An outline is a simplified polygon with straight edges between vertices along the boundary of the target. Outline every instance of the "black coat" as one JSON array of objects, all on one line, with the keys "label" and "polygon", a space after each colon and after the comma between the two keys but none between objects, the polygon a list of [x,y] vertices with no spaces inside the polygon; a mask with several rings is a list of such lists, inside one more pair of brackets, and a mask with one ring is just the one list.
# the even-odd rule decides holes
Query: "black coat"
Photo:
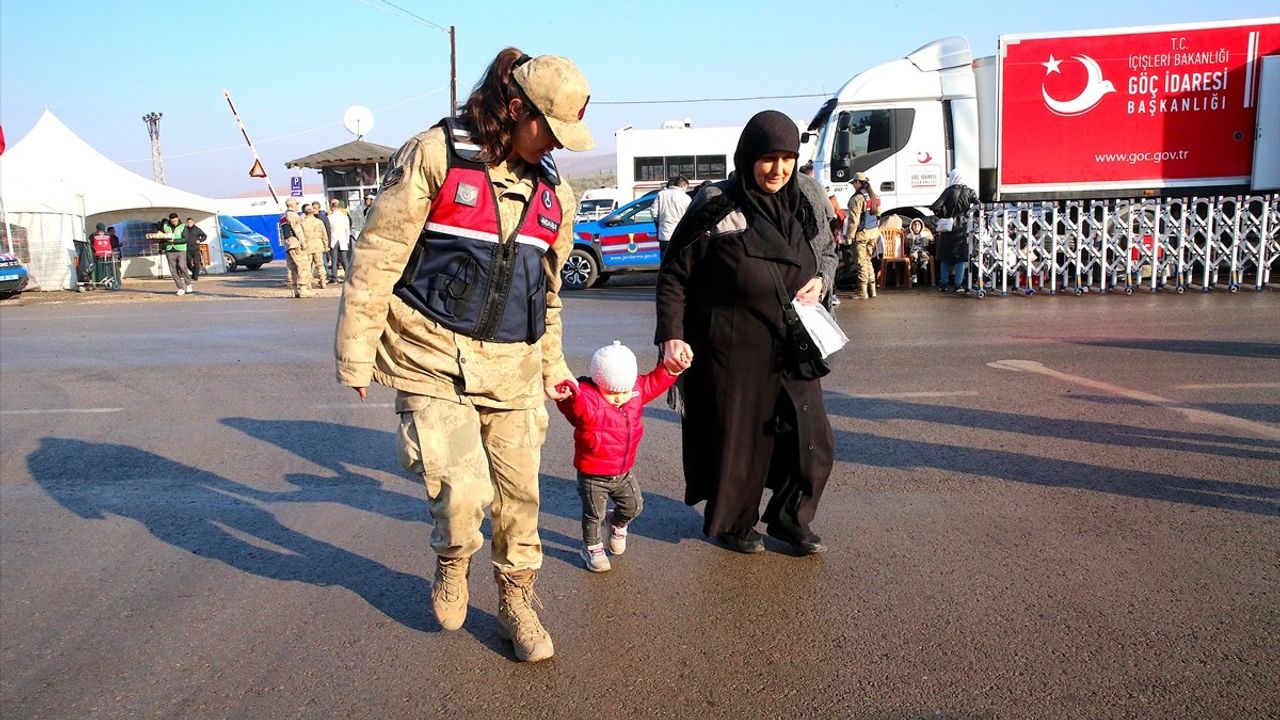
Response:
[{"label": "black coat", "polygon": [[971,204],[978,201],[974,190],[966,185],[958,183],[947,187],[929,208],[939,219],[948,218],[953,221],[953,230],[937,233],[937,256],[940,260],[952,262],[962,262],[967,260],[968,251],[967,234],[963,227],[966,214]]},{"label": "black coat", "polygon": [[[785,475],[797,483],[812,501],[802,506],[800,522],[808,523],[833,465],[833,437],[818,381],[793,381],[782,376],[783,324],[781,307],[765,261],[777,261],[785,286],[791,295],[818,273],[820,250],[790,248],[783,240],[748,243],[743,235],[748,220],[725,193],[725,183],[718,183],[700,193],[676,229],[658,279],[656,342],[682,338],[694,351],[693,365],[681,376],[685,409],[682,430],[687,505],[707,500],[704,530],[709,535],[740,530],[755,524],[764,487],[775,487]],[[780,435],[779,417],[796,430]],[[778,447],[775,436],[797,443],[795,447]],[[801,220],[807,231],[817,225],[813,216]]]}]

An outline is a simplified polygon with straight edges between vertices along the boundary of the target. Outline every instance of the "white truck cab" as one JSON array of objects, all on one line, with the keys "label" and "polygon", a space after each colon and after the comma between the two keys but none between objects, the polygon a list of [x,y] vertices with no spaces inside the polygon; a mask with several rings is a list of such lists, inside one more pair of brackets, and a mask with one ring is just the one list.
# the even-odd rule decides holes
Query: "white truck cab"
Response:
[{"label": "white truck cab", "polygon": [[819,129],[814,165],[816,179],[833,190],[843,206],[853,191],[850,182],[856,172],[866,172],[881,201],[882,213],[920,216],[945,188],[949,170],[958,169],[968,185],[977,186],[979,172],[979,149],[976,142],[956,142],[956,138],[978,138],[979,126],[975,74],[968,40],[962,37],[949,37],[926,44],[906,57],[876,66],[854,76],[822,106],[808,127],[811,132]]}]

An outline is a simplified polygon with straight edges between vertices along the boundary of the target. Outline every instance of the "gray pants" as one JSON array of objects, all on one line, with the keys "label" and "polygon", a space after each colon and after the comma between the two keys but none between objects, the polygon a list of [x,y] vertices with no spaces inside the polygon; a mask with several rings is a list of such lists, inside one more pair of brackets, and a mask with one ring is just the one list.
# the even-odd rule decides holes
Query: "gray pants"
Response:
[{"label": "gray pants", "polygon": [[331,247],[330,277],[330,281],[336,281],[338,277],[338,270],[340,266],[344,271],[344,277],[349,277],[351,272],[351,253],[352,247],[350,244],[347,250],[343,250],[336,246]]},{"label": "gray pants", "polygon": [[172,276],[178,289],[185,290],[189,288],[192,283],[191,277],[188,268],[186,251],[173,251],[166,252],[166,256]]},{"label": "gray pants", "polygon": [[643,497],[633,470],[619,476],[595,476],[578,472],[578,489],[582,502],[582,527],[584,543],[588,546],[601,544],[601,525],[605,515],[607,501],[612,500],[615,504],[613,521],[616,526],[625,526],[643,511]]}]

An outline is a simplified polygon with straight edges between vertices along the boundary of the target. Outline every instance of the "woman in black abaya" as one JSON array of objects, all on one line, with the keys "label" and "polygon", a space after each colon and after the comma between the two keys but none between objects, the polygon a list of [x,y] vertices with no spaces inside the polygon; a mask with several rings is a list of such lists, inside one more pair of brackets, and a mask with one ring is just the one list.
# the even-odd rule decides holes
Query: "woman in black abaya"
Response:
[{"label": "woman in black abaya", "polygon": [[[823,553],[827,548],[810,527],[833,462],[833,437],[818,381],[798,381],[783,375],[783,311],[768,266],[774,264],[794,302],[816,304],[831,281],[836,259],[831,244],[818,239],[818,223],[823,221],[799,184],[805,180],[794,172],[799,146],[796,124],[780,112],[766,111],[755,115],[744,129],[734,156],[734,171],[728,179],[701,190],[674,233],[657,282],[657,340],[670,370],[684,370],[683,458],[688,505],[706,500],[704,532],[729,549],[749,553],[762,551],[763,544],[755,526],[763,518],[769,535],[783,541],[797,554]],[[773,492],[761,519],[760,504],[766,486]]]}]

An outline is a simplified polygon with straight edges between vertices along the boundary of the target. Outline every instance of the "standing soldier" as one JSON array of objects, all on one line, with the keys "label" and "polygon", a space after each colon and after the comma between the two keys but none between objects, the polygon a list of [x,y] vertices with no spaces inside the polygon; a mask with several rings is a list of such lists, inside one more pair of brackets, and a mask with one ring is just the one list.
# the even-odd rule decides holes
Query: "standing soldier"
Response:
[{"label": "standing soldier", "polygon": [[303,231],[304,245],[308,258],[305,275],[308,288],[312,282],[318,282],[320,289],[324,289],[326,285],[327,271],[325,265],[325,255],[328,250],[328,242],[329,234],[324,223],[317,215],[318,205],[304,205],[304,214],[300,223]]},{"label": "standing soldier", "polygon": [[880,233],[878,227],[879,199],[872,189],[867,175],[863,172],[857,172],[852,183],[855,191],[848,202],[847,233],[853,235],[858,265],[856,299],[876,298],[876,281],[872,258]]},{"label": "standing soldier", "polygon": [[363,401],[371,380],[395,389],[399,420],[399,456],[404,467],[425,481],[433,524],[431,543],[437,557],[432,594],[433,613],[446,631],[460,628],[467,614],[469,558],[483,545],[481,527],[486,507],[492,515],[492,565],[499,591],[498,628],[522,662],[551,658],[554,647],[536,612],[534,586],[543,555],[538,532],[540,451],[549,421],[543,398],[564,399],[576,383],[564,360],[561,338],[560,270],[573,245],[574,192],[559,178],[549,152],[557,148],[586,151],[595,144],[582,119],[590,94],[585,77],[569,59],[546,55],[532,58],[511,47],[496,56],[456,119],[450,117],[408,141],[392,158],[378,201],[358,240],[360,261],[342,293],[335,347],[339,383],[354,388]]},{"label": "standing soldier", "polygon": [[295,298],[313,296],[309,280],[305,285],[301,283],[303,268],[310,269],[310,257],[305,248],[305,241],[298,212],[299,201],[295,198],[288,198],[286,202],[286,211],[279,220],[279,238],[286,252],[288,280],[291,296]]}]

